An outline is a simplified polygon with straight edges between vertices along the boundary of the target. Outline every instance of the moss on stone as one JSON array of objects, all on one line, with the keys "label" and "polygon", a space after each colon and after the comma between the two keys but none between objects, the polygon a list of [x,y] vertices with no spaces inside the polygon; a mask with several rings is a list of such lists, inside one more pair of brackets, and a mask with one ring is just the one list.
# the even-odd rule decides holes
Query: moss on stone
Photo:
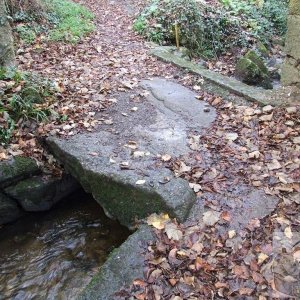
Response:
[{"label": "moss on stone", "polygon": [[33,159],[25,157],[22,157],[18,156],[20,157],[16,157],[12,160],[3,162],[0,163],[0,187],[5,187],[17,182],[22,179],[31,176],[40,172],[40,171],[36,163]]},{"label": "moss on stone", "polygon": [[240,58],[236,66],[236,71],[238,76],[244,80],[242,81],[248,82],[246,83],[251,83],[255,84],[261,74],[261,72],[258,66],[251,60],[245,57],[241,57],[243,58]]},{"label": "moss on stone", "polygon": [[273,89],[270,78],[268,70],[263,60],[255,51],[251,50],[243,57],[239,59],[236,68],[236,73],[239,79],[248,84],[257,85],[261,86],[267,89]]},{"label": "moss on stone", "polygon": [[258,68],[259,68],[261,72],[267,75],[268,74],[268,70],[263,60],[254,50],[251,50],[246,53],[245,58],[250,60],[255,64],[256,64]]},{"label": "moss on stone", "polygon": [[142,249],[141,245],[150,241],[154,238],[151,228],[147,226],[143,226],[134,233],[117,249],[112,252],[105,263],[97,274],[96,274],[88,285],[79,296],[76,300],[103,300],[114,299],[114,294],[122,288],[130,285],[134,279],[139,278],[143,276],[144,262],[144,258],[142,254]]},{"label": "moss on stone", "polygon": [[7,196],[0,192],[0,225],[11,222],[15,220],[19,217],[21,216],[22,212],[15,201]]},{"label": "moss on stone", "polygon": [[70,156],[64,161],[68,162],[67,167],[70,172],[81,184],[86,191],[93,194],[93,196],[98,203],[102,206],[104,210],[109,216],[119,220],[120,223],[130,228],[134,224],[136,220],[142,219],[153,213],[168,212],[173,218],[177,214],[167,206],[162,198],[157,193],[151,192],[145,189],[135,187],[122,181],[116,176],[109,177],[83,168],[81,164],[75,159]]},{"label": "moss on stone", "polygon": [[300,1],[298,0],[290,0],[289,5],[289,14],[292,15],[299,15],[300,17]]},{"label": "moss on stone", "polygon": [[269,53],[268,49],[267,48],[263,43],[259,41],[257,44],[257,49],[262,56],[264,57],[268,57]]}]

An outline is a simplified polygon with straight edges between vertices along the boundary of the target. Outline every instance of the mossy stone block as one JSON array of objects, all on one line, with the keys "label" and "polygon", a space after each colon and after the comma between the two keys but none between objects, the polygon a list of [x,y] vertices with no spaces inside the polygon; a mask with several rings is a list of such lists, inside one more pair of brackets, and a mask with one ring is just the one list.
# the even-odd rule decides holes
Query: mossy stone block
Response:
[{"label": "mossy stone block", "polygon": [[107,260],[98,273],[94,276],[92,280],[79,296],[76,300],[110,300],[115,299],[115,295],[121,288],[130,286],[135,279],[143,277],[144,266],[143,244],[146,246],[149,241],[154,240],[154,235],[151,228],[144,225],[134,233],[117,249],[112,252]]},{"label": "mossy stone block", "polygon": [[249,59],[250,60],[257,65],[261,72],[265,74],[268,74],[268,70],[263,60],[254,50],[251,50],[246,53],[245,58]]},{"label": "mossy stone block", "polygon": [[264,62],[255,51],[251,50],[243,57],[239,59],[236,68],[236,74],[239,79],[248,84],[253,85],[258,85],[263,87],[267,89],[273,89],[270,78],[268,70]]},{"label": "mossy stone block", "polygon": [[33,159],[19,156],[11,160],[2,162],[0,164],[0,188],[3,188],[13,184],[23,179],[39,173],[40,171],[39,167],[38,167],[36,162]]},{"label": "mossy stone block", "polygon": [[17,200],[21,207],[26,211],[44,211],[48,210],[55,204],[68,195],[76,190],[79,186],[79,185],[74,178],[68,175],[65,175],[61,178],[40,176],[36,176],[19,182],[15,185],[9,187],[5,189],[5,193],[11,197]]}]

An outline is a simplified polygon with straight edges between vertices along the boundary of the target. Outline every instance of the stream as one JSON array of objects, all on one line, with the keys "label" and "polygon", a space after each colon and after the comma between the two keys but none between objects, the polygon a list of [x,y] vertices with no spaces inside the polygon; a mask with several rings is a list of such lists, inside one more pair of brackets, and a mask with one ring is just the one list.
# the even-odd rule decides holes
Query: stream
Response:
[{"label": "stream", "polygon": [[108,219],[101,208],[91,196],[79,191],[65,199],[50,211],[41,213],[29,213],[15,223],[4,226],[0,230],[0,300],[9,299],[15,300],[48,299],[54,300],[74,299],[106,260],[109,253],[126,239],[130,233],[127,228],[121,226],[118,222]]}]

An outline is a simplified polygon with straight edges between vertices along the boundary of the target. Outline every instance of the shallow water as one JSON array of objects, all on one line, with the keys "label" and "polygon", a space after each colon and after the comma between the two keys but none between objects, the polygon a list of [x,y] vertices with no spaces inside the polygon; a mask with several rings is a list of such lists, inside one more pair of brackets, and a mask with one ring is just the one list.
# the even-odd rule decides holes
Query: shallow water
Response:
[{"label": "shallow water", "polygon": [[15,223],[6,226],[0,229],[0,299],[26,300],[31,299],[53,299],[57,300],[74,299],[103,263],[113,248],[118,246],[129,236],[129,231],[117,223],[107,218],[98,204],[88,195],[83,192],[78,192],[73,195],[48,212],[29,214]]}]

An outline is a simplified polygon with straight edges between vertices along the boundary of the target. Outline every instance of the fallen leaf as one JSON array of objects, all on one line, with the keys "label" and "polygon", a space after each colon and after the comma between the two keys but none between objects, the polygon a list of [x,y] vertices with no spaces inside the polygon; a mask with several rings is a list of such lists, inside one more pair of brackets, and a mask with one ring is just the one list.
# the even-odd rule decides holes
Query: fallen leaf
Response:
[{"label": "fallen leaf", "polygon": [[236,231],[235,230],[232,230],[228,231],[229,240],[230,239],[231,239],[236,236]]},{"label": "fallen leaf", "polygon": [[244,265],[235,265],[233,268],[233,272],[238,278],[245,279],[249,279],[250,276],[248,267]]},{"label": "fallen leaf", "polygon": [[227,140],[234,141],[238,138],[238,134],[233,132],[229,133],[226,133],[225,136]]},{"label": "fallen leaf", "polygon": [[165,228],[165,225],[170,219],[168,215],[169,214],[161,214],[159,215],[155,214],[151,214],[147,219],[147,224],[152,226],[160,230]]},{"label": "fallen leaf", "polygon": [[204,224],[208,226],[212,226],[216,224],[219,221],[221,213],[216,211],[214,211],[210,210],[212,211],[208,211],[204,213],[203,214],[203,220]]},{"label": "fallen leaf", "polygon": [[278,160],[274,159],[272,162],[267,164],[267,166],[270,171],[280,169],[282,167]]},{"label": "fallen leaf", "polygon": [[284,233],[287,238],[291,239],[293,236],[293,234],[290,226],[289,226],[285,228]]},{"label": "fallen leaf", "polygon": [[258,258],[258,263],[259,265],[263,263],[266,259],[268,259],[269,256],[264,253],[259,253]]},{"label": "fallen leaf", "polygon": [[167,223],[165,226],[165,231],[169,239],[175,240],[177,241],[181,239],[183,235],[182,231],[178,229],[178,227],[173,223]]}]

